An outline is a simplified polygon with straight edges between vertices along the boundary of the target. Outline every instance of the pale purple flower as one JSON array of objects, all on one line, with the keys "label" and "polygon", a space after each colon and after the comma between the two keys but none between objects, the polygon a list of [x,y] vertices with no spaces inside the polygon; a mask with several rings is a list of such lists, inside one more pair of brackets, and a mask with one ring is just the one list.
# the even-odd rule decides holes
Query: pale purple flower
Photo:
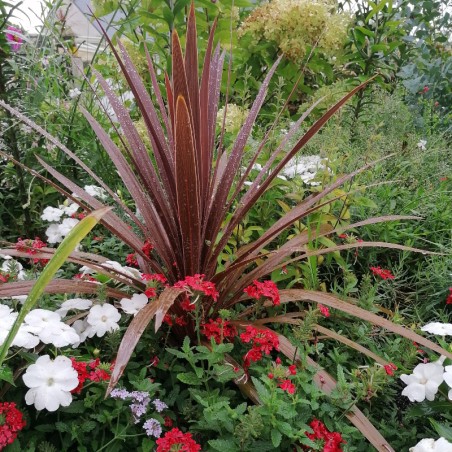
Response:
[{"label": "pale purple flower", "polygon": [[162,432],[162,428],[160,423],[155,419],[152,418],[148,420],[143,424],[143,427],[146,432],[147,436],[155,436],[153,437],[158,438],[161,436]]},{"label": "pale purple flower", "polygon": [[163,402],[158,399],[155,399],[152,403],[154,404],[156,411],[160,413],[161,412],[165,409],[169,407]]},{"label": "pale purple flower", "polygon": [[125,389],[120,389],[116,388],[111,391],[110,395],[112,398],[124,400],[129,397],[130,397],[130,393]]},{"label": "pale purple flower", "polygon": [[134,391],[130,393],[130,397],[136,402],[140,402],[141,403],[148,399],[146,406],[149,402],[149,396],[148,392],[140,391]]},{"label": "pale purple flower", "polygon": [[136,425],[136,423],[138,423],[142,415],[146,413],[147,408],[147,404],[141,403],[134,403],[130,405],[130,408]]}]

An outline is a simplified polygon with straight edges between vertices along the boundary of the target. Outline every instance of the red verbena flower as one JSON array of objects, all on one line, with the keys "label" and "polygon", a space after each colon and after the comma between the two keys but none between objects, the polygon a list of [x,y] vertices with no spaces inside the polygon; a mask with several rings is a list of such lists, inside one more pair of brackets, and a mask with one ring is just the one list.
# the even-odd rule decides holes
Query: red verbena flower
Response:
[{"label": "red verbena flower", "polygon": [[83,388],[84,383],[89,377],[89,375],[87,369],[88,363],[86,362],[78,362],[74,359],[76,358],[71,357],[72,365],[73,369],[77,371],[79,383],[77,387],[72,390],[71,393],[80,394]]},{"label": "red verbena flower", "polygon": [[162,322],[167,324],[167,325],[171,327],[172,325],[173,327],[173,320],[170,314],[165,314],[164,318],[163,318]]},{"label": "red verbena flower", "polygon": [[323,316],[328,317],[330,316],[329,308],[321,304],[319,304],[318,307],[319,310]]},{"label": "red verbena flower", "polygon": [[196,305],[195,303],[191,303],[190,299],[187,295],[182,302],[180,304],[183,310],[187,311],[188,312],[194,311],[196,309]]},{"label": "red verbena flower", "polygon": [[251,298],[258,299],[263,296],[271,299],[274,306],[280,305],[280,297],[278,289],[276,285],[273,281],[267,280],[269,281],[260,282],[256,280],[249,286],[244,289],[244,292],[248,294]]},{"label": "red verbena flower", "polygon": [[187,321],[183,316],[179,316],[175,318],[175,323],[180,326],[184,326],[187,325]]},{"label": "red verbena flower", "polygon": [[174,284],[174,287],[184,289],[188,291],[191,289],[196,292],[201,292],[208,296],[210,296],[216,301],[219,295],[217,291],[214,283],[207,281],[202,281],[205,276],[204,274],[196,274],[193,276],[188,276],[183,280],[179,281]]},{"label": "red verbena flower", "polygon": [[176,451],[185,452],[196,452],[201,450],[201,446],[194,441],[192,437],[191,433],[182,433],[178,428],[174,428],[168,432],[166,432],[164,436],[156,441],[158,447],[157,448],[156,452],[172,452]]},{"label": "red verbena flower", "polygon": [[294,364],[292,365],[290,365],[288,369],[290,374],[292,375],[296,375],[297,373],[296,365]]},{"label": "red verbena flower", "polygon": [[452,288],[449,288],[449,292],[448,296],[446,300],[446,304],[452,304]]},{"label": "red verbena flower", "polygon": [[144,274],[142,275],[142,279],[145,281],[156,281],[161,283],[164,284],[167,282],[167,278],[162,274],[159,274],[156,273],[152,274]]},{"label": "red verbena flower", "polygon": [[269,355],[272,350],[279,350],[279,339],[276,333],[269,330],[259,329],[251,325],[248,325],[245,332],[240,335],[240,339],[245,343],[252,343],[252,348],[244,357],[244,363],[245,367],[249,367],[250,362],[255,362],[260,360],[264,354]]},{"label": "red verbena flower", "polygon": [[385,364],[384,369],[387,375],[392,376],[394,375],[394,371],[397,370],[397,366],[395,364],[391,363],[390,363],[386,365]]},{"label": "red verbena flower", "polygon": [[13,443],[17,437],[18,432],[23,429],[26,423],[23,419],[22,412],[17,409],[15,402],[0,402],[0,450],[2,450],[8,445]]},{"label": "red verbena flower", "polygon": [[144,293],[148,298],[152,298],[156,296],[157,294],[156,288],[150,287],[146,289]]},{"label": "red verbena flower", "polygon": [[138,263],[136,253],[131,253],[127,255],[126,259],[126,263],[131,266],[134,266],[138,267]]},{"label": "red verbena flower", "polygon": [[216,343],[218,344],[222,343],[224,339],[229,338],[233,338],[237,335],[237,331],[235,327],[228,321],[221,318],[215,319],[217,320],[209,319],[209,323],[201,324],[202,334],[206,336],[209,340],[213,337]]},{"label": "red verbena flower", "polygon": [[[318,440],[324,440],[322,452],[342,452],[341,444],[345,442],[341,436],[341,434],[337,432],[330,432],[320,420],[314,419],[309,425],[313,431],[313,433],[306,432],[306,436],[313,441]],[[306,446],[303,447],[307,450]]]},{"label": "red verbena flower", "polygon": [[148,257],[150,257],[151,251],[152,251],[154,247],[153,246],[149,241],[145,241],[145,243],[143,247],[142,248],[143,253]]},{"label": "red verbena flower", "polygon": [[384,280],[389,279],[393,279],[395,278],[393,274],[392,274],[390,270],[383,269],[379,266],[377,267],[370,267],[370,269],[374,275],[379,276]]},{"label": "red verbena flower", "polygon": [[279,382],[278,386],[285,391],[286,391],[290,394],[294,394],[296,389],[295,385],[289,380],[287,379]]}]

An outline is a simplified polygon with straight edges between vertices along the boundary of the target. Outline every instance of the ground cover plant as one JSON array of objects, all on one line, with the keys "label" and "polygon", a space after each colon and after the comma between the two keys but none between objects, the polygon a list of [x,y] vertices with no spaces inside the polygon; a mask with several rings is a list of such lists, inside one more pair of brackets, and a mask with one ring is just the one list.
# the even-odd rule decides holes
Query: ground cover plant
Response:
[{"label": "ground cover plant", "polygon": [[[37,155],[40,164],[48,174],[26,167],[15,157],[2,152],[3,156],[65,196],[44,208],[41,215],[49,245],[68,240],[87,214],[112,206],[115,210],[101,210],[103,227],[94,230],[71,255],[31,312],[29,299],[20,307],[39,275],[43,275],[59,254],[40,239],[20,239],[15,245],[2,247],[1,322],[2,358],[2,446],[22,450],[177,450],[369,450],[393,450],[449,447],[450,432],[443,422],[450,414],[433,409],[432,426],[441,438],[424,438],[433,430],[392,432],[390,442],[368,420],[375,417],[371,402],[378,406],[397,371],[404,383],[401,398],[419,402],[440,398],[438,407],[447,406],[451,354],[444,339],[437,344],[405,326],[378,300],[377,289],[388,287],[395,277],[380,261],[367,263],[358,289],[348,258],[360,259],[365,250],[375,248],[426,253],[407,244],[363,240],[356,235],[363,227],[372,236],[372,226],[417,223],[419,218],[411,212],[351,219],[357,208],[377,205],[363,196],[362,174],[371,168],[381,168],[382,162],[370,163],[344,175],[333,158],[294,157],[349,100],[366,86],[368,81],[349,92],[308,126],[304,124],[316,103],[282,133],[276,133],[282,110],[256,141],[249,139],[281,57],[268,69],[255,99],[233,129],[229,127],[227,97],[220,111],[222,77],[227,78],[230,55],[215,43],[215,22],[212,26],[203,58],[198,49],[194,4],[189,10],[184,53],[176,29],[171,34],[171,74],[165,76],[165,90],[162,96],[151,56],[147,61],[152,97],[145,87],[122,42],[111,47],[134,101],[140,127],[100,72],[93,70],[115,116],[106,131],[86,108],[80,109],[117,170],[122,185],[113,189],[64,144],[4,101],[0,105],[75,161],[86,184]],[[449,334],[450,324],[426,324],[422,331],[443,337]],[[328,286],[321,278],[325,270],[345,273]],[[430,354],[431,362],[417,363],[419,351]],[[15,324],[16,336],[8,335]],[[396,413],[387,414],[396,423]]]}]

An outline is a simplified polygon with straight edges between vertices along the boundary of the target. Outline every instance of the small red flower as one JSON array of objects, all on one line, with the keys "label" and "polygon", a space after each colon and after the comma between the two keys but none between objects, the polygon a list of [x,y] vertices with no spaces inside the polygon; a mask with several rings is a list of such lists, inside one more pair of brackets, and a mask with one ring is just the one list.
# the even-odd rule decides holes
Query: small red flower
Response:
[{"label": "small red flower", "polygon": [[186,296],[180,305],[181,305],[182,309],[188,312],[194,311],[196,309],[196,305],[195,303],[191,303],[190,298],[187,296]]},{"label": "small red flower", "polygon": [[18,432],[25,427],[26,423],[23,419],[22,412],[17,409],[15,402],[0,402],[0,450],[2,450],[8,445],[13,443],[17,437]]},{"label": "small red flower", "polygon": [[79,383],[77,387],[72,390],[71,393],[80,394],[83,388],[84,383],[89,377],[88,370],[87,372],[87,367],[88,363],[86,362],[78,362],[74,359],[76,358],[71,357],[72,365],[73,369],[77,371]]},{"label": "small red flower", "polygon": [[150,365],[153,366],[157,366],[159,362],[159,360],[158,356],[154,356],[151,360],[150,359],[151,363]]},{"label": "small red flower", "polygon": [[201,292],[208,296],[210,296],[216,301],[219,295],[217,291],[214,283],[207,281],[203,281],[203,278],[205,278],[205,274],[196,274],[193,276],[188,276],[183,280],[176,282],[174,285],[175,288],[180,288],[184,289],[188,291],[191,289],[196,292]]},{"label": "small red flower", "polygon": [[187,325],[187,322],[185,318],[181,316],[179,316],[175,318],[175,323],[180,326],[184,326]]},{"label": "small red flower", "polygon": [[446,300],[446,304],[452,304],[452,288],[449,288],[449,292],[448,296]]},{"label": "small red flower", "polygon": [[154,247],[153,246],[149,241],[145,241],[145,243],[142,248],[143,253],[148,257],[150,257],[151,251],[152,251]]},{"label": "small red flower", "polygon": [[296,389],[295,385],[289,380],[287,379],[281,381],[278,386],[285,391],[286,391],[290,394],[294,394]]},{"label": "small red flower", "polygon": [[338,234],[338,237],[342,239],[347,239],[348,237],[349,236],[345,233],[341,233],[343,234]]},{"label": "small red flower", "polygon": [[388,279],[392,279],[391,280],[395,278],[393,274],[392,274],[390,270],[383,269],[379,266],[377,267],[370,267],[370,269],[374,275],[379,276],[384,280]]},{"label": "small red flower", "polygon": [[273,379],[274,378],[274,374],[272,373],[268,373],[268,375],[267,375],[269,379]]},{"label": "small red flower", "polygon": [[156,296],[157,294],[156,289],[152,287],[150,287],[146,289],[144,293],[148,298],[152,298]]},{"label": "small red flower", "polygon": [[397,366],[395,364],[391,363],[390,363],[386,365],[385,364],[384,369],[387,375],[392,376],[394,376],[394,371],[397,370]]},{"label": "small red flower", "polygon": [[321,304],[319,304],[318,307],[319,310],[323,316],[328,317],[330,316],[329,308]]},{"label": "small red flower", "polygon": [[256,280],[249,286],[244,289],[244,292],[248,294],[251,298],[258,299],[262,297],[266,297],[271,299],[274,306],[280,305],[280,297],[278,289],[276,285],[273,281],[267,280],[269,281],[260,282]]},{"label": "small red flower", "polygon": [[294,365],[290,365],[288,369],[290,374],[292,375],[296,375],[297,373],[296,365],[292,364]]},{"label": "small red flower", "polygon": [[306,436],[313,441],[318,440],[324,440],[322,452],[342,452],[341,444],[345,442],[341,436],[341,434],[337,432],[330,432],[320,420],[314,419],[309,425],[313,431],[313,433],[306,432]]},{"label": "small red flower", "polygon": [[171,316],[172,315],[166,314],[163,319],[163,323],[166,323],[169,327],[173,326],[173,320]]},{"label": "small red flower", "polygon": [[164,426],[167,427],[172,427],[173,425],[173,421],[170,417],[166,416],[164,419]]},{"label": "small red flower", "polygon": [[216,320],[209,319],[209,323],[201,324],[202,334],[206,336],[209,340],[213,337],[216,343],[218,344],[222,343],[224,339],[232,339],[237,335],[237,331],[235,327],[231,325],[229,321],[221,318],[217,318]]},{"label": "small red flower", "polygon": [[164,284],[167,282],[167,278],[162,274],[159,274],[156,273],[152,274],[144,274],[142,275],[142,279],[145,281],[156,281],[161,283]]},{"label": "small red flower", "polygon": [[244,366],[248,368],[251,362],[255,362],[260,360],[264,354],[269,355],[272,350],[279,350],[279,338],[275,332],[268,330],[258,329],[251,325],[248,325],[245,332],[240,335],[240,339],[245,343],[252,343],[252,348],[244,357]]},{"label": "small red flower", "polygon": [[131,266],[134,266],[138,267],[138,263],[136,253],[131,253],[127,255],[126,259],[126,263]]},{"label": "small red flower", "polygon": [[168,432],[166,432],[163,438],[159,438],[156,442],[158,446],[156,452],[170,452],[174,451],[185,452],[197,452],[201,450],[201,446],[194,441],[192,437],[191,433],[182,433],[178,428],[174,428]]},{"label": "small red flower", "polygon": [[424,85],[423,92],[423,93],[427,93],[429,91],[429,87],[426,85],[425,87]]},{"label": "small red flower", "polygon": [[281,361],[280,357],[277,357],[275,361],[276,364],[279,365],[280,365],[282,361]]}]

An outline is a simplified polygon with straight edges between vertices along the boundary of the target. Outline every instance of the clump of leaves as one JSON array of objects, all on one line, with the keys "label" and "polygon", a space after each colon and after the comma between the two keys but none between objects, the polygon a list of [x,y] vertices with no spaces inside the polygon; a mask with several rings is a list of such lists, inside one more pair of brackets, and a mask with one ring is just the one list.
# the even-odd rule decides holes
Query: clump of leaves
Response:
[{"label": "clump of leaves", "polygon": [[[272,242],[293,224],[344,196],[330,196],[339,187],[371,165],[339,178],[322,190],[308,196],[293,207],[255,240],[238,249],[234,261],[219,264],[219,257],[237,227],[283,168],[321,128],[365,83],[350,92],[326,112],[290,149],[285,149],[310,110],[294,124],[276,147],[252,184],[244,191],[244,184],[258,157],[265,148],[279,115],[242,172],[244,150],[259,111],[265,100],[270,80],[280,61],[280,57],[269,70],[230,151],[223,149],[224,123],[217,136],[216,125],[225,53],[214,42],[215,23],[212,27],[200,75],[194,5],[188,16],[185,55],[176,30],[172,34],[172,76],[165,75],[166,103],[162,97],[151,58],[147,55],[156,108],[123,45],[119,42],[119,50],[111,47],[138,106],[151,143],[152,154],[146,147],[127,110],[99,73],[95,74],[113,108],[121,126],[119,147],[88,111],[81,109],[110,157],[142,216],[142,220],[85,164],[65,146],[19,112],[5,104],[0,104],[44,136],[69,156],[112,197],[118,212],[109,212],[103,217],[102,224],[134,250],[141,272],[164,274],[169,284],[156,300],[146,305],[132,320],[119,347],[108,391],[117,383],[145,329],[155,319],[155,330],[159,329],[166,314],[185,317],[185,324],[173,326],[170,332],[172,342],[181,343],[185,337],[198,340],[200,323],[218,318],[220,312],[247,304],[251,306],[240,313],[240,320],[235,321],[238,329],[254,323],[246,319],[254,311],[250,296],[244,294],[244,288],[284,266],[310,257],[352,248],[376,246],[407,250],[413,248],[381,242],[355,242],[308,251],[309,241],[343,232],[348,229],[381,222],[417,218],[410,216],[391,216],[372,218],[344,227],[315,225],[291,238],[279,248],[271,248]],[[355,303],[321,292],[298,289],[280,291],[280,304],[308,301],[321,304],[389,330],[450,357],[450,353],[411,331],[358,307]],[[197,318],[187,315],[178,301],[185,291],[173,284],[193,275],[201,275],[216,286],[218,297],[200,296],[196,302]],[[45,179],[88,212],[105,205],[37,156],[46,171],[64,187]],[[102,272],[137,291],[145,291],[143,282],[104,265],[106,258],[88,253],[72,253],[71,261]],[[345,414],[377,449],[393,450],[358,408],[353,407]],[[58,279],[49,284],[46,290],[56,293],[93,293],[97,289],[89,282]],[[329,394],[336,386],[335,380],[308,356],[307,364],[318,370],[313,381]],[[364,347],[333,331],[322,327],[321,332],[358,350],[383,365],[388,363]],[[262,329],[266,323],[296,323],[305,313],[301,311],[253,321]],[[0,296],[24,294],[34,282],[4,283],[0,288]],[[296,349],[285,336],[278,334],[279,349],[290,359],[300,360]],[[252,381],[238,385],[256,402],[260,402]],[[107,297],[122,298],[125,292],[109,288]],[[42,248],[35,257],[50,257],[54,250]],[[20,251],[9,248],[0,250],[4,254],[23,256]],[[270,302],[258,302],[263,310],[274,306]]]}]

